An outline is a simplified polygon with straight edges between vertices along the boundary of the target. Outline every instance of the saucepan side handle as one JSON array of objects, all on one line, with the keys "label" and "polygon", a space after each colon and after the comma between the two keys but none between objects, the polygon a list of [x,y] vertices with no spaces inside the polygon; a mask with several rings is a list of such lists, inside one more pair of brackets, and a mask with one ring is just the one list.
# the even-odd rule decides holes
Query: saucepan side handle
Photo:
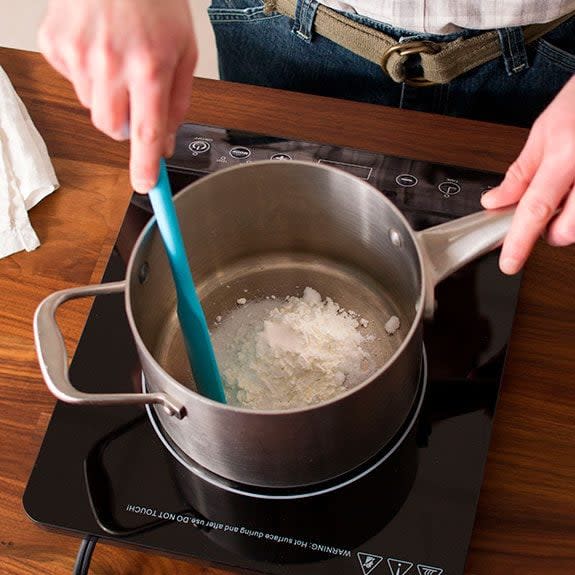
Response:
[{"label": "saucepan side handle", "polygon": [[61,290],[50,295],[42,301],[35,312],[34,321],[34,330],[35,344],[41,370],[48,388],[59,399],[70,404],[95,405],[161,404],[169,414],[181,419],[185,413],[183,405],[161,392],[144,393],[93,394],[79,391],[71,383],[69,377],[67,352],[65,342],[56,320],[56,312],[59,306],[71,299],[123,292],[125,288],[125,282],[121,281]]},{"label": "saucepan side handle", "polygon": [[422,254],[425,279],[425,317],[429,318],[433,316],[435,299],[434,294],[435,286],[443,279],[471,261],[500,246],[509,230],[515,210],[514,206],[496,210],[485,210],[436,226],[415,233]]}]

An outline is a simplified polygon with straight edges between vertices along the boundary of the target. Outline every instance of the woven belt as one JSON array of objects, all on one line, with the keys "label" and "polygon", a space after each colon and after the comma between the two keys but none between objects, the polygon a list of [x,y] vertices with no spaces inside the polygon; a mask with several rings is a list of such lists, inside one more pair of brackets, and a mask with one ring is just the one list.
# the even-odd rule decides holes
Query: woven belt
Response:
[{"label": "woven belt", "polygon": [[[395,82],[418,86],[425,86],[435,84],[446,84],[458,76],[478,66],[496,58],[502,54],[499,36],[496,31],[491,30],[467,39],[459,38],[452,41],[441,43],[426,41],[414,41],[398,42],[394,38],[348,18],[342,14],[323,5],[318,5],[313,28],[316,33],[329,39],[358,55],[379,65]],[[548,23],[531,25],[523,27],[524,41],[529,44],[572,17],[574,12]],[[266,12],[276,12],[294,19],[298,0],[264,0]],[[408,77],[405,70],[406,59],[415,54],[419,55],[422,75],[417,77]]]}]

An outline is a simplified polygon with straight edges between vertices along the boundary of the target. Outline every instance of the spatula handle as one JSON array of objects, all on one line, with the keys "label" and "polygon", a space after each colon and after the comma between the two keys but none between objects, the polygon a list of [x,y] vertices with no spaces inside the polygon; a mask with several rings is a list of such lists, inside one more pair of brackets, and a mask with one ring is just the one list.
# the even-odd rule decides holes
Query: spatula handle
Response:
[{"label": "spatula handle", "polygon": [[178,300],[177,310],[193,374],[199,393],[221,403],[226,402],[221,379],[202,306],[197,295],[182,236],[173,200],[165,162],[163,157],[160,161],[159,177],[155,187],[149,191],[149,198],[153,208],[159,230],[166,250],[173,276]]}]

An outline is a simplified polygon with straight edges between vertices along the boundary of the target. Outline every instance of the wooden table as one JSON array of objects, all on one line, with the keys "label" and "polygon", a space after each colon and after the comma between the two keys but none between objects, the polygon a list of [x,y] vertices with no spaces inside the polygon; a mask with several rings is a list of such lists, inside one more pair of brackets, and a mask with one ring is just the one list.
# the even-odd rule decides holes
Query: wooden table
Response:
[{"label": "wooden table", "polygon": [[[106,138],[91,126],[88,113],[79,106],[71,86],[50,68],[38,54],[0,48],[0,62],[11,79],[47,144],[62,187],[29,213],[42,244],[39,249],[0,260],[0,572],[4,575],[26,574],[63,575],[71,572],[79,541],[72,537],[51,533],[33,524],[23,512],[21,498],[54,404],[40,374],[33,344],[32,321],[34,310],[43,297],[58,289],[100,281],[131,194],[127,171],[129,147]],[[575,250],[550,248],[540,242],[530,259],[524,276],[507,366],[466,571],[467,575],[564,575],[575,572]],[[226,83],[197,79],[188,117],[190,121],[367,149],[377,152],[503,172],[519,152],[527,134],[525,130]],[[95,549],[91,574],[214,574],[222,571],[103,543]],[[58,313],[72,353],[85,321],[89,301],[68,304]]]}]

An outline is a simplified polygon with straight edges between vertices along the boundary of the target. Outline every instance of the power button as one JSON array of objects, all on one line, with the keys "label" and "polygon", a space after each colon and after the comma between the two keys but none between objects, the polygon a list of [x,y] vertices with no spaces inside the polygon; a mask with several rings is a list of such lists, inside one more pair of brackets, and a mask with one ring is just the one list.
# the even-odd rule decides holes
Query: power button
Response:
[{"label": "power button", "polygon": [[211,146],[210,142],[203,140],[194,140],[188,145],[189,150],[196,154],[204,153],[210,150]]}]

